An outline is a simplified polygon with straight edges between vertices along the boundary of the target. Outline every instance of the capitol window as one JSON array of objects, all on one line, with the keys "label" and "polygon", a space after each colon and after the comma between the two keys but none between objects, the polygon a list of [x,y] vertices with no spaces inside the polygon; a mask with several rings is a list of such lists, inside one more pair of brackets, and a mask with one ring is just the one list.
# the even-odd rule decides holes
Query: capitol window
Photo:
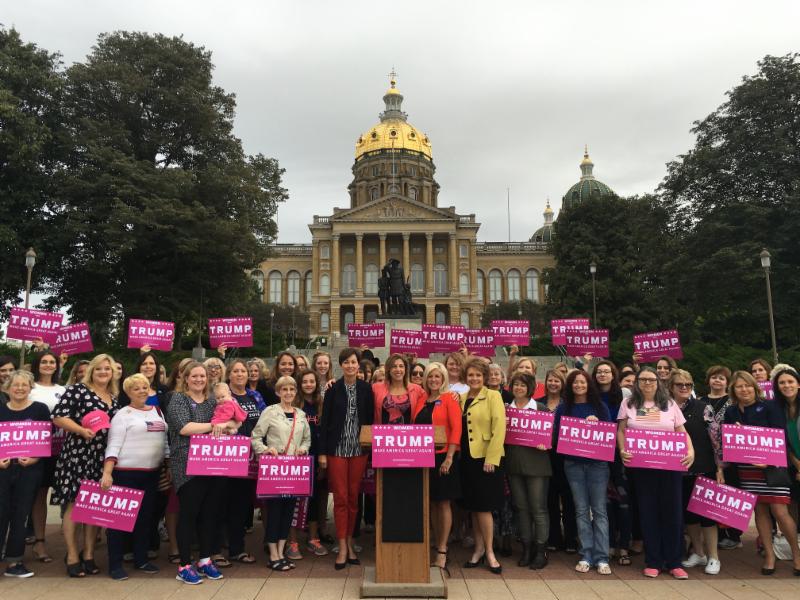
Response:
[{"label": "capitol window", "polygon": [[264,275],[262,271],[258,270],[253,270],[250,274],[251,279],[256,283],[257,288],[260,295],[263,295],[264,289]]},{"label": "capitol window", "polygon": [[330,325],[330,318],[328,313],[322,312],[320,315],[320,330],[323,332],[328,332]]},{"label": "capitol window", "polygon": [[539,273],[534,269],[529,269],[526,273],[526,292],[527,300],[538,303],[539,301]]},{"label": "capitol window", "polygon": [[305,277],[305,302],[306,306],[310,305],[312,301],[313,281],[313,275],[310,270]]},{"label": "capitol window", "polygon": [[417,200],[417,188],[413,187],[412,187],[410,188],[409,189],[409,197],[413,200]]},{"label": "capitol window", "polygon": [[445,263],[436,263],[434,267],[434,290],[436,295],[447,295],[448,291],[447,280],[447,269]]},{"label": "capitol window", "polygon": [[282,301],[282,277],[280,272],[274,271],[269,274],[268,282],[269,280],[269,303],[280,304]]},{"label": "capitol window", "polygon": [[375,296],[378,292],[378,286],[379,270],[377,264],[371,263],[366,266],[365,275],[365,293],[368,295]]},{"label": "capitol window", "polygon": [[424,292],[424,270],[422,264],[418,263],[413,263],[411,267],[411,288],[413,293],[420,293]]},{"label": "capitol window", "polygon": [[372,167],[372,176],[378,176],[379,174],[379,168],[377,165]]},{"label": "capitol window", "polygon": [[462,326],[466,328],[470,328],[470,315],[469,311],[461,311],[460,323],[461,325]]},{"label": "capitol window", "polygon": [[520,301],[520,275],[519,270],[513,269],[508,272],[507,278],[508,288],[508,302],[516,302]]},{"label": "capitol window", "polygon": [[326,274],[320,275],[319,294],[322,296],[330,296],[330,277]]},{"label": "capitol window", "polygon": [[488,278],[489,280],[489,303],[502,302],[502,274],[498,269],[494,269],[489,272]]},{"label": "capitol window", "polygon": [[469,276],[465,273],[461,273],[459,277],[459,293],[462,295],[469,295],[470,291],[470,287]]},{"label": "capitol window", "polygon": [[323,259],[329,259],[330,257],[330,248],[328,244],[322,244],[319,246],[320,254],[320,258]]},{"label": "capitol window", "polygon": [[379,198],[379,193],[378,188],[374,187],[370,189],[370,198],[371,200],[375,200]]},{"label": "capitol window", "polygon": [[467,244],[460,244],[459,249],[459,257],[462,258],[468,258],[469,256],[469,248]]},{"label": "capitol window", "polygon": [[300,304],[300,275],[296,270],[289,273],[287,281],[287,298],[288,304],[295,306]]},{"label": "capitol window", "polygon": [[355,267],[351,263],[343,266],[341,284],[341,290],[342,294],[347,294],[352,295],[355,291]]},{"label": "capitol window", "polygon": [[485,300],[484,295],[484,275],[482,271],[478,270],[477,273],[477,293],[478,299],[482,304]]}]

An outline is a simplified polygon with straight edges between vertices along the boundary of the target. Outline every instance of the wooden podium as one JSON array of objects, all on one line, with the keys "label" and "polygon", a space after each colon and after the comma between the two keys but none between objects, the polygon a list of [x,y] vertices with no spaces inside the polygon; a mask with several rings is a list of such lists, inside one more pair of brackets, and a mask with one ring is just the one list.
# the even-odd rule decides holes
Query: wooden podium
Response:
[{"label": "wooden podium", "polygon": [[[360,597],[447,597],[446,581],[439,568],[431,567],[430,533],[429,468],[393,469],[378,468],[376,472],[376,522],[375,526],[376,544],[375,568],[365,567]],[[372,426],[362,426],[360,433],[361,446],[372,446]],[[434,441],[438,449],[447,444],[445,428],[437,425],[434,434]]]}]

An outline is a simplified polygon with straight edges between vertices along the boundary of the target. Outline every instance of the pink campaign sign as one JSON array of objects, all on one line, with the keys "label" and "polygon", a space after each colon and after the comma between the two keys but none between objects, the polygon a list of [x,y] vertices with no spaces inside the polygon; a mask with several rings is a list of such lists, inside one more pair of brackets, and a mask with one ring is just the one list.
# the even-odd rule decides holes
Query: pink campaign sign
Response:
[{"label": "pink campaign sign", "polygon": [[492,320],[491,327],[494,332],[496,345],[512,345],[527,346],[530,342],[530,322],[526,320]]},{"label": "pink campaign sign", "polygon": [[234,477],[247,477],[249,468],[250,438],[245,436],[223,436],[217,437],[207,434],[191,435],[186,472],[189,475],[227,476]]},{"label": "pink campaign sign", "polygon": [[566,337],[565,335],[567,331],[584,331],[590,329],[590,322],[588,318],[569,318],[567,319],[559,319],[551,320],[551,334],[552,342],[553,346],[566,345]]},{"label": "pink campaign sign", "polygon": [[0,460],[22,457],[50,457],[52,452],[51,446],[52,434],[52,423],[48,421],[37,421],[28,420],[24,421],[12,421],[0,422]]},{"label": "pink campaign sign", "polygon": [[636,468],[658,469],[678,471],[684,472],[688,470],[685,466],[681,464],[681,460],[686,456],[688,449],[686,434],[681,432],[658,430],[628,428],[625,432],[625,448],[632,456],[628,466]]},{"label": "pink campaign sign", "polygon": [[710,479],[700,476],[696,480],[687,508],[691,512],[705,517],[728,527],[744,531],[748,529],[752,515],[757,499],[756,495],[731,486],[720,484]]},{"label": "pink campaign sign", "polygon": [[145,345],[149,345],[153,350],[172,351],[174,335],[174,323],[160,321],[141,319],[130,319],[128,331],[128,348],[140,348]]},{"label": "pink campaign sign", "polygon": [[237,348],[253,347],[253,329],[251,317],[231,317],[229,318],[213,318],[209,319],[208,327],[209,333],[209,343],[212,348],[217,348],[221,345]]},{"label": "pink campaign sign", "polygon": [[785,433],[784,429],[730,424],[722,424],[722,435],[723,461],[728,462],[757,465],[768,465],[786,467],[787,463]]},{"label": "pink campaign sign", "polygon": [[609,333],[608,329],[595,329],[597,330],[575,331],[568,331],[565,333],[567,354],[574,356],[581,356],[590,352],[595,357],[609,357]]},{"label": "pink campaign sign", "polygon": [[113,486],[107,491],[102,490],[98,482],[82,480],[72,511],[72,521],[128,532],[133,531],[143,498],[144,491],[120,486]]},{"label": "pink campaign sign", "polygon": [[598,421],[589,421],[577,418],[563,416],[560,420],[558,435],[557,453],[610,462],[614,461],[616,438],[616,424],[612,422]]},{"label": "pink campaign sign", "polygon": [[372,467],[368,467],[365,471],[364,475],[361,482],[361,492],[368,495],[376,496],[376,470]]},{"label": "pink campaign sign", "polygon": [[485,357],[495,357],[496,337],[492,329],[465,329],[465,335],[464,342],[469,352],[475,355]]},{"label": "pink campaign sign", "polygon": [[284,455],[274,456],[262,453],[259,460],[256,492],[257,496],[310,496],[313,492],[313,456],[290,456]]},{"label": "pink campaign sign", "polygon": [[423,344],[428,353],[446,353],[458,351],[464,342],[465,330],[464,326],[422,324],[422,332],[424,341]]},{"label": "pink campaign sign", "polygon": [[11,312],[5,337],[22,341],[30,341],[40,338],[46,343],[52,346],[56,339],[57,331],[62,327],[63,315],[59,313],[54,313],[41,310],[13,307]]},{"label": "pink campaign sign", "polygon": [[420,358],[428,357],[429,354],[424,346],[424,340],[422,332],[418,330],[393,329],[390,333],[390,346],[389,350],[390,354],[399,353],[409,353],[414,354]]},{"label": "pink campaign sign", "polygon": [[53,351],[59,354],[64,352],[70,356],[81,353],[92,352],[94,349],[88,324],[87,322],[82,322],[61,327],[57,332],[56,340],[53,345]]},{"label": "pink campaign sign", "polygon": [[385,323],[378,323],[360,324],[350,323],[347,325],[348,333],[348,345],[357,348],[364,344],[369,348],[381,348],[385,346]]},{"label": "pink campaign sign", "polygon": [[683,357],[678,330],[670,330],[635,334],[633,338],[634,352],[640,354],[642,358],[641,362],[652,362],[657,361],[660,356],[668,356],[676,360],[684,358]]},{"label": "pink campaign sign", "polygon": [[377,468],[402,468],[433,467],[435,464],[434,425],[372,425],[372,467]]},{"label": "pink campaign sign", "polygon": [[506,430],[505,443],[512,445],[535,447],[542,445],[548,449],[552,447],[552,439],[554,423],[554,413],[534,410],[517,409],[509,406],[506,409]]},{"label": "pink campaign sign", "polygon": [[757,382],[759,387],[764,394],[766,400],[774,400],[774,396],[773,385],[771,381],[761,381]]}]

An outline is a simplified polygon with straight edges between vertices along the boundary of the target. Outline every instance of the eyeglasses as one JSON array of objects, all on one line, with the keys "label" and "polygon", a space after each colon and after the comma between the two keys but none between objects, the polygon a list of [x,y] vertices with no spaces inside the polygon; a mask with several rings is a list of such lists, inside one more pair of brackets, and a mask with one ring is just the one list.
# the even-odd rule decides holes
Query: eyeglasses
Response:
[{"label": "eyeglasses", "polygon": [[690,389],[693,388],[694,383],[675,383],[674,386],[680,388],[686,388]]},{"label": "eyeglasses", "polygon": [[640,377],[639,382],[643,384],[653,384],[657,383],[658,380],[655,378],[641,378]]},{"label": "eyeglasses", "polygon": [[598,370],[597,369],[596,374],[601,375],[611,375],[613,371],[609,370]]}]

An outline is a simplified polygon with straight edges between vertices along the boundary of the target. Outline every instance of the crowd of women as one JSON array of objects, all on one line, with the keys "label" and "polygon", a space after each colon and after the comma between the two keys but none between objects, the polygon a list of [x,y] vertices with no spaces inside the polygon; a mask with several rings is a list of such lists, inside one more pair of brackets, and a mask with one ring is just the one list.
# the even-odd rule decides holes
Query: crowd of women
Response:
[{"label": "crowd of women", "polygon": [[[270,570],[291,571],[305,551],[320,557],[332,552],[334,569],[360,564],[357,533],[374,522],[374,500],[363,494],[370,453],[359,441],[360,426],[375,424],[431,424],[444,427],[447,442],[437,451],[429,485],[436,566],[448,570],[448,545],[458,539],[473,550],[463,568],[485,567],[497,575],[503,571],[497,556],[510,556],[515,538],[521,546],[518,566],[544,570],[551,552],[577,553],[575,571],[610,575],[614,565],[631,566],[632,555],[644,553],[644,577],[657,577],[662,571],[686,580],[688,568],[702,567],[711,576],[721,572],[720,550],[741,547],[741,533],[686,510],[696,477],[703,476],[756,493],[755,521],[765,576],[776,572],[775,539],[786,540],[796,576],[800,576],[797,522],[800,458],[798,392],[800,377],[793,367],[756,360],[745,371],[714,365],[705,372],[704,395],[697,395],[692,375],[664,356],[654,368],[633,362],[620,368],[606,359],[571,368],[561,362],[536,382],[536,361],[512,354],[508,370],[462,351],[424,365],[410,356],[392,354],[382,367],[349,347],[338,355],[340,378],[336,379],[330,355],[319,351],[310,358],[281,351],[270,371],[262,360],[183,359],[167,377],[156,352],[143,349],[132,375],[123,378],[121,365],[106,353],[75,362],[62,387],[61,358],[45,349],[21,370],[11,357],[0,357],[0,421],[53,421],[53,457],[0,459],[0,529],[7,576],[28,577],[34,574],[23,561],[28,543],[33,561],[52,562],[45,537],[48,503],[60,506],[67,575],[78,578],[100,573],[95,549],[102,532],[71,518],[81,480],[93,480],[106,490],[115,484],[144,491],[133,534],[107,528],[107,571],[116,581],[129,578],[125,563],[146,574],[158,573],[155,561],[163,537],[178,580],[190,584],[224,577],[221,570],[233,563],[257,563],[244,545],[258,512],[264,522],[263,546]],[[198,434],[248,436],[255,455],[313,455],[317,466],[311,498],[255,497],[255,479],[188,475],[190,436]],[[506,444],[507,408],[554,413],[555,432],[562,417],[617,422],[617,451],[613,462],[560,454],[553,449]],[[722,462],[721,426],[727,423],[785,429],[788,461],[784,469]],[[631,467],[624,437],[634,428],[684,432],[687,441],[686,472]],[[329,495],[333,494],[333,536],[326,535]],[[770,380],[775,399],[765,400],[762,384]]]}]

